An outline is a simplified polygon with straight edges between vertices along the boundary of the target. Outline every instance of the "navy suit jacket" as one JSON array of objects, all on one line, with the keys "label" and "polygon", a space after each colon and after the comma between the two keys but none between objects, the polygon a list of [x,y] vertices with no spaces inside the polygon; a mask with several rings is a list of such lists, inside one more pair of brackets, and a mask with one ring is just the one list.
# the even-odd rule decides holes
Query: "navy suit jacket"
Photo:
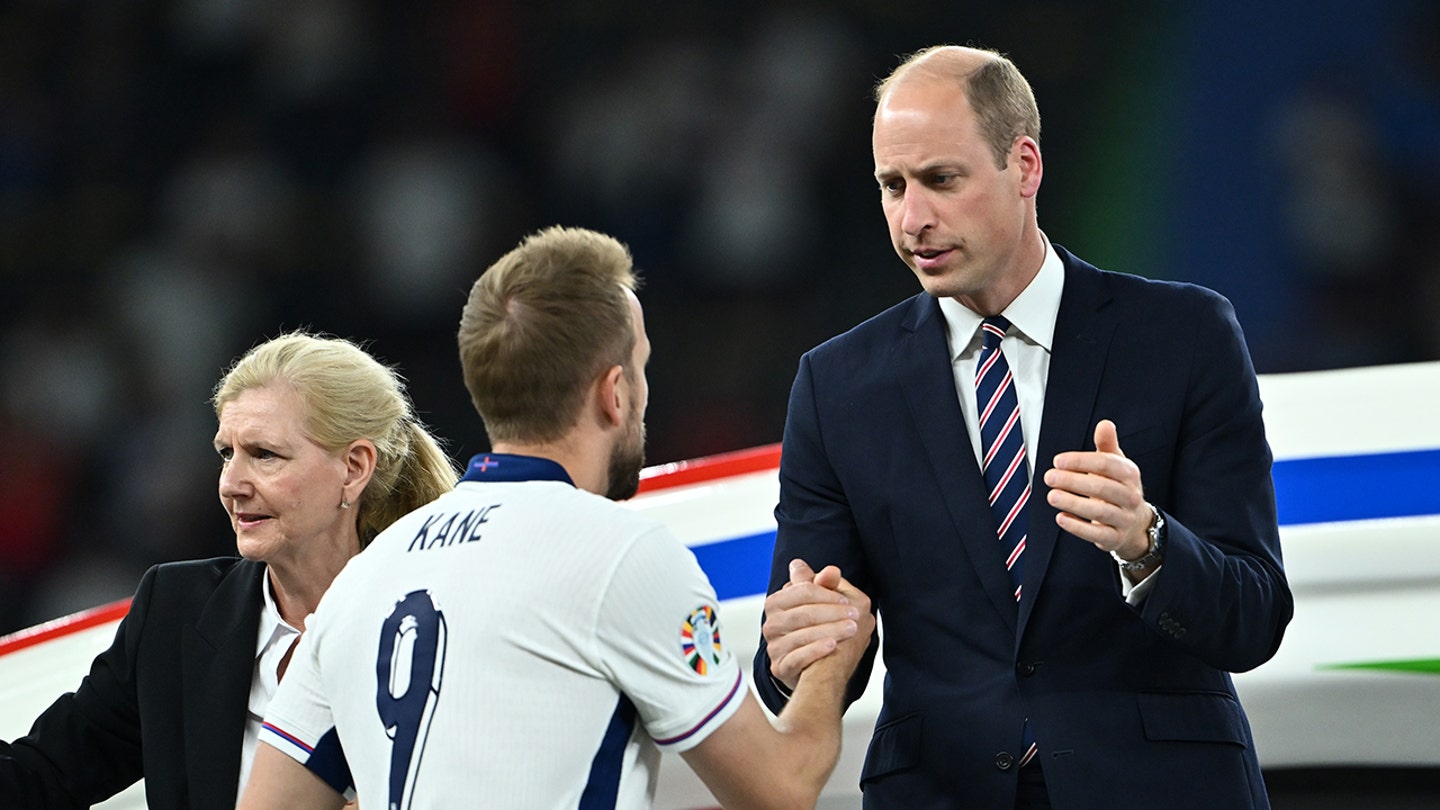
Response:
[{"label": "navy suit jacket", "polygon": [[[1028,716],[1055,808],[1268,808],[1251,732],[1228,673],[1252,669],[1274,655],[1294,608],[1281,560],[1268,447],[1253,366],[1229,301],[1204,288],[1101,271],[1056,246],[1065,270],[1029,503],[1022,603],[1016,604],[956,392],[942,316],[933,296],[919,294],[805,354],[794,383],[783,442],[772,593],[788,580],[787,561],[800,556],[816,569],[833,563],[873,600],[880,618],[886,676],[884,700],[860,779],[867,808],[1013,808],[1023,721]],[[1122,599],[1117,566],[1106,553],[1058,528],[1042,477],[1058,452],[1094,449],[1093,426],[1104,417],[1116,422],[1121,450],[1139,466],[1147,499],[1166,515],[1169,539],[1163,569],[1138,610]],[[777,711],[786,700],[770,677],[763,639],[754,676],[762,698]],[[868,679],[869,659],[852,680],[852,700]]]},{"label": "navy suit jacket", "polygon": [[110,648],[98,656],[75,692],[62,695],[36,721],[28,735],[10,744],[0,743],[0,806],[33,809],[84,808],[110,797],[143,778],[150,810],[234,810],[242,743],[254,662],[265,565],[233,557],[157,565],[145,574]]}]

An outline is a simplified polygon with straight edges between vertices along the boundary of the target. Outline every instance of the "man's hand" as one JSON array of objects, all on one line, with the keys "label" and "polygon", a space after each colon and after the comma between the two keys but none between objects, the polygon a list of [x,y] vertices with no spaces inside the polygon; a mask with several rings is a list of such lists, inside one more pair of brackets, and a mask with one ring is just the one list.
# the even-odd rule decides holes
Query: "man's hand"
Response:
[{"label": "man's hand", "polygon": [[1154,514],[1145,500],[1139,468],[1121,452],[1114,423],[1109,420],[1101,420],[1096,426],[1094,434],[1096,452],[1063,452],[1054,458],[1054,467],[1046,472],[1044,481],[1050,488],[1047,501],[1059,511],[1055,520],[1062,529],[1106,551],[1115,551],[1124,559],[1139,559],[1149,548],[1148,530]]},{"label": "man's hand", "polygon": [[[773,659],[795,669],[793,693],[785,708],[774,718],[767,717],[756,698],[747,691],[738,710],[707,738],[681,755],[724,807],[769,808],[814,807],[832,773],[841,748],[843,732],[842,720],[848,683],[868,647],[875,623],[868,597],[841,577],[839,569],[828,565],[817,574],[800,559],[790,565],[791,582],[767,600],[766,640],[788,650]],[[773,635],[775,615],[799,620],[793,632]],[[806,617],[826,618],[833,615],[841,617],[812,626]]]},{"label": "man's hand", "polygon": [[845,599],[858,614],[853,623],[855,627],[849,638],[836,640],[831,652],[819,658],[796,676],[808,680],[817,677],[832,681],[843,695],[847,684],[868,647],[876,625],[869,597],[842,577],[836,566],[828,566],[813,578],[815,583],[834,590]]},{"label": "man's hand", "polygon": [[[811,664],[834,651],[839,643],[857,635],[863,626],[873,631],[874,623],[868,596],[845,581],[836,566],[827,566],[817,574],[803,560],[795,559],[790,562],[790,581],[766,599],[764,623],[762,629],[771,663],[771,674],[791,690],[797,686],[800,674]],[[860,647],[868,645],[868,630]],[[859,660],[858,652],[850,666]]]}]

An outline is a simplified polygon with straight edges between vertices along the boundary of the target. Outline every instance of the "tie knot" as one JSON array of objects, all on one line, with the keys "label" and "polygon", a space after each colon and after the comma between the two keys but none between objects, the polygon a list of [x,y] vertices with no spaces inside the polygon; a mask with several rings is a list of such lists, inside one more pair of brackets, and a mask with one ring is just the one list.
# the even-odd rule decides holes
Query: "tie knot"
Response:
[{"label": "tie knot", "polygon": [[997,315],[985,318],[982,323],[982,344],[984,349],[991,350],[999,346],[1004,336],[1012,324],[1005,317]]}]

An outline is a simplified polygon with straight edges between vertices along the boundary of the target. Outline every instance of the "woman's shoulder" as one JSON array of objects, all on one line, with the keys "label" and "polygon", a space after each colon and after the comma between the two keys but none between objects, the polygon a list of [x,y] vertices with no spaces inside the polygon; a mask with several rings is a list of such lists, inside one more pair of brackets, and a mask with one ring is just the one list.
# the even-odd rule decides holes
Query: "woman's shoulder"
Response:
[{"label": "woman's shoulder", "polygon": [[249,580],[259,582],[265,567],[263,563],[255,562],[236,556],[224,556],[211,558],[160,563],[151,567],[143,577],[137,590],[137,597],[148,591],[173,598],[183,599],[207,596],[226,584],[244,591]]},{"label": "woman's shoulder", "polygon": [[150,568],[146,576],[173,578],[223,578],[232,572],[263,568],[263,564],[250,561],[238,556],[220,556],[208,558],[157,563]]}]

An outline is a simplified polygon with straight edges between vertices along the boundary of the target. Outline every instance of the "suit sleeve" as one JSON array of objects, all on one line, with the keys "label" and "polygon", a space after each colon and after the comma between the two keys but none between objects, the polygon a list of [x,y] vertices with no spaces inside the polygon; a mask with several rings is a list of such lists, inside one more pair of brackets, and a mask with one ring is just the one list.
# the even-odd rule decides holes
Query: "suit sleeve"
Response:
[{"label": "suit sleeve", "polygon": [[[872,597],[872,607],[878,611],[879,603],[869,585],[863,548],[843,485],[826,452],[817,412],[817,396],[811,354],[803,356],[791,393],[782,444],[779,501],[775,511],[777,533],[767,594],[779,590],[789,579],[789,560],[801,558],[817,571],[827,565],[836,565],[850,582]],[[777,714],[788,701],[788,696],[771,675],[767,644],[762,636],[754,660],[753,681],[763,702]],[[847,705],[859,698],[868,682],[879,642],[879,629],[852,677],[846,699]]]},{"label": "suit sleeve", "polygon": [[1200,323],[1183,422],[1166,491],[1152,498],[1167,518],[1167,547],[1164,570],[1141,610],[1146,621],[1212,667],[1233,672],[1252,670],[1275,655],[1293,611],[1293,600],[1283,569],[1271,469],[1273,460],[1265,436],[1258,385],[1241,330],[1228,300],[1213,294],[1212,307]]},{"label": "suit sleeve", "polygon": [[141,580],[128,614],[120,623],[111,646],[93,660],[90,671],[75,691],[61,696],[38,717],[27,735],[11,743],[0,742],[0,800],[0,804],[42,810],[57,808],[84,808],[102,801],[129,787],[143,777],[141,733],[136,685],[136,662],[157,572],[153,567]]}]

